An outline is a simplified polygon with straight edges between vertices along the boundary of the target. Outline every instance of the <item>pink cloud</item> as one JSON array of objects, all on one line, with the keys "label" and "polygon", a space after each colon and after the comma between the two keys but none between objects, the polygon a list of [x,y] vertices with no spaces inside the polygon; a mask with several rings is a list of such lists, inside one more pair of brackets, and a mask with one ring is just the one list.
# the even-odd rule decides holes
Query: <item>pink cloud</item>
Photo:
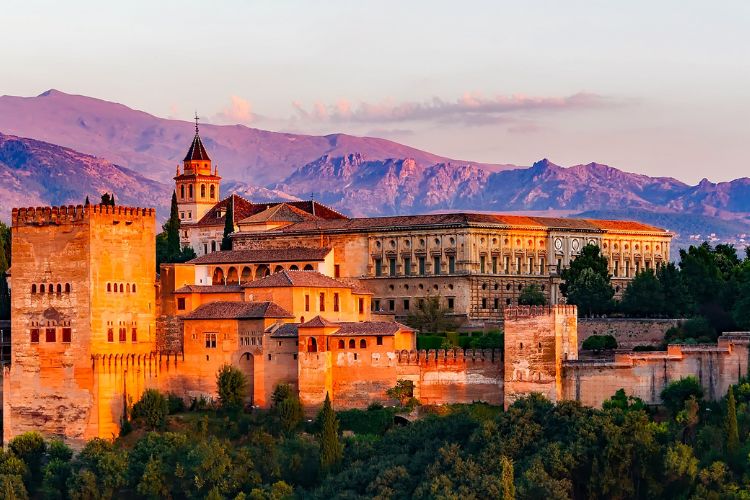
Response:
[{"label": "pink cloud", "polygon": [[255,117],[252,111],[252,106],[249,101],[238,96],[232,95],[230,98],[230,103],[217,114],[214,118],[215,121],[228,124],[248,124],[254,121]]}]

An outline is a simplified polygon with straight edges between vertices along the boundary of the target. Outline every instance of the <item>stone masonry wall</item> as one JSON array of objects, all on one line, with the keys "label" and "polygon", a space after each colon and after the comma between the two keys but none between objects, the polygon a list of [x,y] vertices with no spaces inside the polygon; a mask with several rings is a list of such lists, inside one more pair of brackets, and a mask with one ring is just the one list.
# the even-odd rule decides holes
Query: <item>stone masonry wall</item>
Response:
[{"label": "stone masonry wall", "polygon": [[580,349],[583,342],[592,335],[612,335],[616,340],[620,348],[631,349],[639,345],[646,345],[657,346],[662,343],[665,334],[668,329],[679,325],[685,319],[659,319],[615,318],[578,318],[578,340]]}]

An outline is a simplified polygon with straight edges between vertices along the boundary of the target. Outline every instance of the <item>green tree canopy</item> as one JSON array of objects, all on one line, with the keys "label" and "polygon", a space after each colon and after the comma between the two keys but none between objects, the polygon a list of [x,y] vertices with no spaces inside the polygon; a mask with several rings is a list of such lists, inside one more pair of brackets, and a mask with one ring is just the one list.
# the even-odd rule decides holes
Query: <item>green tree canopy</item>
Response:
[{"label": "green tree canopy", "polygon": [[697,378],[693,376],[688,376],[672,382],[665,387],[661,393],[662,402],[670,411],[675,416],[684,406],[685,401],[693,396],[699,402],[703,396],[703,388]]},{"label": "green tree canopy", "polygon": [[600,249],[597,245],[587,244],[570,264],[570,266],[562,270],[561,275],[563,282],[559,287],[564,296],[568,296],[568,291],[570,284],[576,280],[584,270],[589,269],[600,276],[608,283],[611,277],[608,268],[608,261],[601,253]]},{"label": "green tree canopy", "polygon": [[231,365],[227,364],[221,367],[217,373],[216,380],[219,401],[223,409],[230,410],[237,410],[242,408],[247,389],[247,382],[243,373],[237,368]]},{"label": "green tree canopy", "polygon": [[169,412],[168,400],[162,393],[155,389],[147,389],[142,395],[140,400],[133,405],[132,412],[132,417],[134,421],[141,422],[147,427],[152,430],[163,428],[166,423],[166,418]]},{"label": "green tree canopy", "polygon": [[324,473],[328,472],[336,468],[340,463],[343,457],[343,447],[339,440],[338,430],[339,422],[333,409],[328,393],[327,392],[324,404],[318,417],[321,424],[320,441],[320,452],[319,456],[321,469]]},{"label": "green tree canopy", "polygon": [[631,316],[638,316],[651,317],[663,314],[665,307],[665,295],[663,287],[653,270],[647,269],[636,274],[634,278],[627,286],[624,292],[621,304],[622,311]]},{"label": "green tree canopy", "polygon": [[519,296],[518,302],[521,305],[538,306],[547,304],[547,300],[545,295],[537,284],[532,284],[524,287]]},{"label": "green tree canopy", "polygon": [[581,315],[589,316],[609,312],[612,308],[612,299],[614,295],[614,290],[608,280],[591,268],[585,268],[575,277],[567,283],[567,302],[577,306]]},{"label": "green tree canopy", "polygon": [[431,296],[418,300],[416,309],[407,316],[406,323],[409,326],[418,330],[422,333],[440,333],[455,329],[456,324],[452,317],[449,316],[449,311],[441,305],[441,298],[438,296]]}]

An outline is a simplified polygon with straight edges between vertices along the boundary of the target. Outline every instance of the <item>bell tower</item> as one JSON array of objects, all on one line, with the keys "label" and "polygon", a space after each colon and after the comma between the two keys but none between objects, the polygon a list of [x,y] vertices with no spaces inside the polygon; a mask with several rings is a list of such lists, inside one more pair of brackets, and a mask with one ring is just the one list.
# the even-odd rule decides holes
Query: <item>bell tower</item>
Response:
[{"label": "bell tower", "polygon": [[212,169],[212,164],[199,135],[198,117],[196,113],[195,120],[195,135],[191,145],[183,161],[182,174],[178,165],[175,178],[177,201],[181,222],[189,224],[198,222],[220,199],[220,183],[221,177],[218,176],[218,168]]}]

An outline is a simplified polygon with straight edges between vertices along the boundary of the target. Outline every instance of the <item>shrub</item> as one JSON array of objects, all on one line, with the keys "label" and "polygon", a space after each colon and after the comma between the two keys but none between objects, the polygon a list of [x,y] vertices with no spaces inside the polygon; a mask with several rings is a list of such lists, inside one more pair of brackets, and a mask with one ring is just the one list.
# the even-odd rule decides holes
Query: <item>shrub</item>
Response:
[{"label": "shrub", "polygon": [[173,393],[167,393],[168,406],[168,410],[170,415],[183,412],[185,411],[185,403],[183,399],[179,396]]},{"label": "shrub", "polygon": [[583,342],[582,347],[583,350],[588,350],[599,351],[604,350],[613,349],[617,348],[617,343],[615,338],[611,335],[592,335]]},{"label": "shrub", "polygon": [[660,349],[656,346],[648,345],[638,345],[633,348],[634,353],[635,352],[641,352],[656,351]]},{"label": "shrub", "polygon": [[341,430],[349,430],[357,434],[383,435],[389,429],[393,426],[393,417],[396,411],[392,408],[376,407],[371,407],[366,411],[355,409],[342,411],[337,413],[340,423]]},{"label": "shrub", "polygon": [[400,379],[395,386],[387,390],[386,389],[386,394],[390,399],[398,400],[400,405],[403,406],[413,397],[414,385],[413,381]]},{"label": "shrub", "polygon": [[423,335],[421,334],[417,336],[417,349],[424,350],[439,349],[443,342],[446,338],[441,336],[431,335]]},{"label": "shrub", "polygon": [[221,407],[226,410],[236,410],[242,408],[246,391],[247,385],[244,374],[240,370],[233,366],[229,365],[224,365],[219,370],[216,377],[218,397]]},{"label": "shrub", "polygon": [[144,424],[151,430],[163,428],[166,423],[166,417],[169,412],[169,406],[167,398],[156,389],[148,389],[143,394],[140,400],[133,405],[132,414],[133,420]]},{"label": "shrub", "polygon": [[696,377],[690,376],[672,382],[663,389],[661,396],[663,403],[670,411],[675,416],[684,406],[685,401],[693,396],[698,402],[703,398],[703,389]]},{"label": "shrub", "polygon": [[34,432],[27,432],[13,438],[8,445],[10,449],[16,457],[20,458],[27,466],[34,482],[40,477],[42,460],[46,450],[46,444],[41,434]]},{"label": "shrub", "polygon": [[472,339],[469,345],[470,348],[475,349],[502,349],[504,345],[504,335],[498,331],[490,332],[480,337]]}]

